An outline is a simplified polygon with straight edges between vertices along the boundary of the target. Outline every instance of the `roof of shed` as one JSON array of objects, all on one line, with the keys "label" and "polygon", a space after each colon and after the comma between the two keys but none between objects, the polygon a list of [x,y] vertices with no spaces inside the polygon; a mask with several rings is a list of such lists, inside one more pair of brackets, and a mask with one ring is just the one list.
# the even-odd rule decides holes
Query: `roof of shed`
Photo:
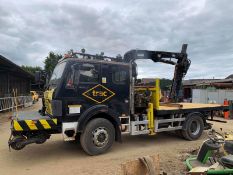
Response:
[{"label": "roof of shed", "polygon": [[6,71],[13,72],[19,74],[19,75],[27,78],[34,79],[34,75],[33,75],[30,73],[29,73],[21,68],[21,67],[17,65],[5,57],[1,55],[0,56],[0,71]]},{"label": "roof of shed", "polygon": [[227,77],[225,78],[228,79],[233,79],[233,74],[232,74]]}]

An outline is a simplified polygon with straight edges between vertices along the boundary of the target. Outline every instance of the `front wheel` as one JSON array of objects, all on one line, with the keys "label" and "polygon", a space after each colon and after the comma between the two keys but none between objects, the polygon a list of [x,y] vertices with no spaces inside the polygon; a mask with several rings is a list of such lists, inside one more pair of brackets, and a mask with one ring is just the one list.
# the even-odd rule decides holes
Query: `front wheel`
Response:
[{"label": "front wheel", "polygon": [[111,122],[105,119],[101,118],[97,118],[90,121],[85,128],[82,134],[81,135],[81,140],[80,138],[82,148],[87,154],[92,155],[96,155],[101,154],[107,151],[112,145],[115,139],[115,131],[114,127]]},{"label": "front wheel", "polygon": [[202,119],[200,115],[196,114],[192,114],[194,115],[189,116],[185,122],[183,127],[184,129],[183,131],[182,129],[182,134],[185,139],[190,140],[195,140],[199,138],[202,134],[204,127],[203,119]]}]

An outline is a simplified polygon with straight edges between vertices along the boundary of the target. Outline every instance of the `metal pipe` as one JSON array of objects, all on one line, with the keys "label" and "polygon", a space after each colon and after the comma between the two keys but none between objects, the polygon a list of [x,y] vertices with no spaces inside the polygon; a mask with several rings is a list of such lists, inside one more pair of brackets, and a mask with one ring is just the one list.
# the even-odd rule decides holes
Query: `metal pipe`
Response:
[{"label": "metal pipe", "polygon": [[156,79],[155,88],[155,109],[158,110],[159,110],[159,106],[160,94],[160,80],[158,79]]},{"label": "metal pipe", "polygon": [[154,129],[154,112],[153,103],[149,103],[148,106],[148,127],[150,132],[149,135],[154,135],[155,134]]}]

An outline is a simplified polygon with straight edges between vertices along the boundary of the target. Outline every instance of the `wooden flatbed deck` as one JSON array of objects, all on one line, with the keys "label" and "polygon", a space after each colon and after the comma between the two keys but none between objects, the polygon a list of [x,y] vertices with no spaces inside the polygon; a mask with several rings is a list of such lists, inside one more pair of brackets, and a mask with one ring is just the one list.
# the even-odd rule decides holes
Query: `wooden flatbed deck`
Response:
[{"label": "wooden flatbed deck", "polygon": [[169,104],[170,103],[162,105],[159,108],[159,110],[171,110],[184,109],[188,109],[203,108],[209,108],[212,107],[210,108],[214,107],[213,108],[217,107],[221,107],[224,105],[216,104],[209,104],[193,103],[179,103]]},{"label": "wooden flatbed deck", "polygon": [[224,110],[228,110],[228,108],[230,107],[219,104],[210,104],[192,103],[161,103],[158,110],[154,111],[158,114],[169,114],[173,113],[188,112],[194,112],[211,111]]}]

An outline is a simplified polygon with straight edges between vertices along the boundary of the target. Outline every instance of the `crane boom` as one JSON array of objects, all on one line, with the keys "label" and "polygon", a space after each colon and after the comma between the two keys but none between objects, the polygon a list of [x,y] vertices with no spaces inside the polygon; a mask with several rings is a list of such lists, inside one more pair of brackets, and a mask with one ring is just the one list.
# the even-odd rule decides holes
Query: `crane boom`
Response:
[{"label": "crane boom", "polygon": [[171,102],[177,102],[178,100],[179,91],[180,91],[182,84],[182,80],[186,74],[190,66],[191,62],[188,58],[188,56],[186,52],[187,48],[187,44],[183,44],[182,47],[181,52],[173,52],[159,51],[139,50],[132,50],[127,52],[124,56],[124,57],[123,61],[135,65],[135,60],[140,59],[149,59],[155,62],[161,62],[167,64],[175,65],[174,75],[172,80],[172,84],[169,95],[169,98]]}]

